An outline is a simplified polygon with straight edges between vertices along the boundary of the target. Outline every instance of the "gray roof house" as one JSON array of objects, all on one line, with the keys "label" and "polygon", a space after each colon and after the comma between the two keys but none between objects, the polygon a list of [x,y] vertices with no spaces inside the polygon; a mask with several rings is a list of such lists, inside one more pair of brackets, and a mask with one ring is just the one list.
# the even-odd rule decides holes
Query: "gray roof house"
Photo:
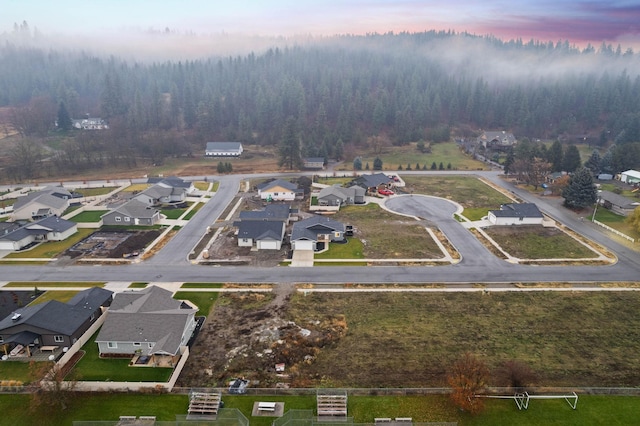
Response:
[{"label": "gray roof house", "polygon": [[284,238],[286,226],[285,221],[276,221],[268,220],[264,221],[256,220],[243,220],[233,224],[238,227],[238,246],[243,247],[254,247],[258,250],[277,250],[281,249],[282,242]]},{"label": "gray roof house", "polygon": [[63,198],[58,195],[61,192],[56,188],[50,187],[39,191],[31,192],[24,196],[18,197],[13,206],[12,220],[34,220],[49,216],[62,216],[63,212],[69,207],[69,199]]},{"label": "gray roof house", "polygon": [[177,203],[185,201],[186,197],[195,189],[192,182],[188,182],[176,177],[169,178],[162,178],[156,181],[157,178],[151,178],[147,181],[150,183],[154,183],[154,185],[135,195],[133,198],[138,200],[148,205],[157,205],[162,204]]},{"label": "gray roof house", "polygon": [[615,213],[623,216],[627,216],[640,205],[640,201],[635,201],[623,196],[610,191],[603,190],[598,192],[598,202],[599,204]]},{"label": "gray roof house", "polygon": [[321,189],[317,196],[318,206],[336,206],[356,204],[363,204],[365,201],[365,196],[366,190],[362,187],[355,185],[347,188],[341,187],[339,184],[334,186],[329,186]]},{"label": "gray roof house", "polygon": [[303,168],[307,169],[311,169],[320,170],[324,169],[324,164],[325,162],[323,157],[309,157],[303,159]]},{"label": "gray roof house", "polygon": [[505,149],[514,146],[517,142],[515,136],[511,133],[504,131],[485,131],[477,138],[477,142],[486,148],[499,149]]},{"label": "gray roof house", "polygon": [[242,154],[243,150],[243,145],[239,142],[207,142],[205,152],[205,157],[238,157]]},{"label": "gray roof house", "polygon": [[374,174],[365,174],[361,175],[356,178],[351,182],[350,187],[355,185],[363,188],[368,191],[375,191],[381,187],[387,187],[393,184],[394,181],[392,177],[390,177],[383,173],[376,173]]},{"label": "gray roof house", "polygon": [[331,219],[325,216],[313,216],[307,219],[294,223],[291,235],[291,244],[293,250],[312,250],[316,251],[323,248],[330,242],[340,242],[345,240],[345,225],[340,222]]},{"label": "gray roof house", "polygon": [[14,224],[10,227],[4,227],[0,228],[0,250],[8,250],[15,251],[20,250],[33,243],[51,241],[60,241],[64,240],[77,232],[77,223],[60,218],[56,216],[49,216],[34,222],[19,224]]},{"label": "gray roof house", "polygon": [[186,181],[179,177],[173,176],[168,177],[152,177],[148,178],[147,183],[154,184],[160,184],[176,188],[183,188],[187,190],[187,194],[192,192],[196,189],[192,181]]},{"label": "gray roof house", "polygon": [[298,209],[292,209],[289,204],[268,204],[264,209],[251,211],[241,211],[239,215],[240,221],[281,221],[288,224],[292,214],[297,213]]},{"label": "gray roof house", "polygon": [[197,310],[186,303],[172,298],[172,292],[156,286],[151,286],[139,291],[129,291],[116,294],[104,322],[96,339],[101,356],[128,355],[164,355],[175,356],[180,353],[180,348],[187,345],[196,327],[195,314]]},{"label": "gray roof house", "polygon": [[544,219],[543,215],[534,203],[509,203],[501,206],[500,210],[490,210],[488,213],[488,220],[494,225],[542,225]]},{"label": "gray roof house", "polygon": [[73,345],[103,313],[103,309],[111,304],[113,292],[102,288],[94,287],[80,292],[66,303],[53,300],[15,310],[12,314],[0,321],[0,343],[6,355],[31,356],[43,346],[52,351]]},{"label": "gray roof house", "polygon": [[132,199],[124,204],[101,216],[104,225],[132,225],[151,226],[157,223],[160,219],[160,211],[136,199]]}]

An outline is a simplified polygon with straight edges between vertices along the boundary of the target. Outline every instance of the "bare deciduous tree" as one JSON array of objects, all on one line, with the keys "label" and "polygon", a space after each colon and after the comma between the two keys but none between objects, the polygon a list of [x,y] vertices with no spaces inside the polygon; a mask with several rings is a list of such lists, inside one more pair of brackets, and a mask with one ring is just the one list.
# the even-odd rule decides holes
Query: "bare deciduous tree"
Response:
[{"label": "bare deciduous tree", "polygon": [[483,408],[483,400],[475,396],[486,387],[489,374],[489,371],[485,363],[472,354],[467,352],[459,359],[454,363],[448,376],[448,382],[452,389],[451,398],[454,404],[460,408],[473,414],[480,412]]}]

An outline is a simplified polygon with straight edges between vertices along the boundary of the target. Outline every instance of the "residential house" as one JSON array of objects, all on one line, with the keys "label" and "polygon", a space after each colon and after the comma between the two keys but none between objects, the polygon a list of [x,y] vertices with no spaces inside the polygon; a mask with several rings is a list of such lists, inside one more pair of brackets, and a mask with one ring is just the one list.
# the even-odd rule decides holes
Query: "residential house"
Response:
[{"label": "residential house", "polygon": [[630,184],[636,184],[640,183],[640,172],[638,171],[632,170],[628,170],[626,171],[621,173],[620,176],[620,180],[625,183]]},{"label": "residential house", "polygon": [[282,242],[284,238],[286,226],[284,221],[275,221],[267,220],[263,221],[249,220],[245,220],[234,223],[238,228],[238,233],[237,235],[239,247],[254,247],[258,250],[263,250],[268,249],[273,250],[277,250],[281,249]]},{"label": "residential house", "polygon": [[297,184],[278,179],[260,184],[257,187],[258,193],[261,199],[271,201],[292,201],[296,199],[296,197],[300,198],[303,197],[303,190],[299,188]]},{"label": "residential house", "polygon": [[356,204],[363,204],[365,201],[365,196],[366,190],[362,187],[356,185],[346,188],[339,185],[329,186],[321,189],[317,196],[318,206],[338,206]]},{"label": "residential house", "polygon": [[34,243],[50,241],[61,241],[66,239],[77,232],[77,223],[60,218],[56,216],[48,216],[35,222],[19,223],[12,223],[0,227],[0,250],[8,250],[15,251],[20,250]]},{"label": "residential house", "polygon": [[349,186],[350,187],[355,185],[365,189],[366,191],[374,193],[379,189],[384,188],[388,188],[394,185],[394,179],[390,177],[383,173],[375,173],[373,174],[364,174],[359,176],[352,181]]},{"label": "residential house", "polygon": [[515,136],[511,133],[504,131],[484,131],[477,139],[477,143],[485,148],[488,148],[498,150],[504,150],[514,146],[517,142]]},{"label": "residential house", "polygon": [[290,204],[269,204],[264,209],[255,211],[242,211],[239,216],[240,220],[232,224],[238,228],[237,238],[239,247],[251,247],[258,250],[265,249],[280,250],[284,238],[286,227],[290,220],[292,213],[297,213],[297,209],[291,209]]},{"label": "residential house", "polygon": [[602,190],[598,192],[598,204],[606,208],[619,215],[627,216],[633,212],[640,204],[640,202],[632,200],[624,196],[614,193],[614,192]]},{"label": "residential house", "polygon": [[239,142],[207,142],[206,146],[205,155],[207,157],[239,157],[243,152],[243,145]]},{"label": "residential house", "polygon": [[39,350],[45,349],[53,351],[59,348],[69,347],[77,341],[103,313],[103,309],[109,306],[112,300],[112,292],[102,288],[94,287],[79,292],[70,300],[66,303],[50,300],[46,302],[17,309],[10,315],[0,321],[0,343],[5,355],[28,356]]},{"label": "residential house", "polygon": [[177,177],[171,177],[169,178],[149,178],[147,183],[153,183],[153,185],[137,194],[132,198],[138,200],[149,206],[174,203],[179,203],[184,202],[189,194],[195,190],[193,182],[185,181]]},{"label": "residential house", "polygon": [[533,203],[509,203],[501,206],[500,210],[490,210],[488,213],[488,218],[489,222],[495,225],[543,225],[544,218],[537,206]]},{"label": "residential house", "polygon": [[156,286],[151,286],[142,290],[117,293],[108,311],[107,316],[96,339],[100,356],[142,355],[147,356],[163,355],[174,356],[180,354],[180,348],[187,345],[196,327],[195,315],[198,310],[187,303],[173,298],[172,292]]},{"label": "residential house", "polygon": [[129,201],[101,216],[104,225],[123,225],[128,226],[132,225],[149,226],[155,225],[161,219],[159,210],[137,199],[133,199]]},{"label": "residential house", "polygon": [[100,118],[95,118],[87,117],[82,119],[73,119],[72,124],[75,129],[88,130],[105,130],[109,128],[108,124],[105,120]]},{"label": "residential house", "polygon": [[325,162],[323,157],[309,157],[303,159],[303,168],[308,169],[316,170],[320,170],[324,169]]},{"label": "residential house", "polygon": [[345,240],[345,225],[340,222],[331,219],[325,216],[312,216],[310,218],[294,223],[291,235],[291,244],[293,250],[320,250],[331,242],[341,242]]},{"label": "residential house", "polygon": [[[51,216],[62,216],[63,212],[69,207],[69,200],[72,195],[62,188],[48,187],[40,191],[33,191],[24,196],[18,197],[13,206],[12,220],[35,220]],[[69,194],[69,198],[64,198],[65,193]]]}]

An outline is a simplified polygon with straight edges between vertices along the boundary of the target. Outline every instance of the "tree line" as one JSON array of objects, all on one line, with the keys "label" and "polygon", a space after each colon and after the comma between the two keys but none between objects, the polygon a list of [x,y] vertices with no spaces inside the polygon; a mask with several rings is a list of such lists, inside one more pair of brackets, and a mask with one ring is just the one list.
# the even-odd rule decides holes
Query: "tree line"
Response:
[{"label": "tree line", "polygon": [[[6,41],[0,48],[0,106],[10,107],[10,124],[25,138],[42,138],[86,114],[105,118],[111,130],[76,138],[53,156],[61,167],[89,167],[135,161],[136,157],[158,162],[171,155],[189,155],[200,151],[208,140],[232,140],[254,145],[279,146],[287,164],[293,166],[298,159],[287,157],[287,146],[293,145],[304,156],[343,158],[348,147],[364,145],[381,136],[397,146],[420,140],[436,141],[449,139],[451,132],[468,137],[478,129],[506,129],[521,137],[551,139],[583,136],[596,144],[632,144],[640,141],[640,77],[630,74],[638,60],[636,54],[606,45],[578,50],[564,42],[550,43],[516,40],[504,42],[495,38],[433,31],[421,33],[379,34],[340,37],[243,56],[157,63],[133,63],[113,56],[106,58],[87,53],[26,47]],[[619,64],[612,73],[568,68],[557,76],[543,75],[536,78],[493,77],[477,70],[481,64],[451,67],[428,50],[441,41],[458,41],[468,46],[480,46],[505,61],[517,53],[538,60],[549,58],[567,61],[586,58]],[[526,66],[516,62],[513,67]]]}]

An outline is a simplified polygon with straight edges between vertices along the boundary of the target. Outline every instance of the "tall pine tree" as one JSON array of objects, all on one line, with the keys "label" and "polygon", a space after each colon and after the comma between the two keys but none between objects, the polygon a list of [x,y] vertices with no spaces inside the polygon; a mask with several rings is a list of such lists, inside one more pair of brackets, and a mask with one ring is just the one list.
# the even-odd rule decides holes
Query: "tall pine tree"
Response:
[{"label": "tall pine tree", "polygon": [[564,205],[569,208],[582,209],[592,206],[597,201],[597,193],[590,170],[584,167],[577,170],[571,177],[568,185],[563,191],[562,195],[565,200]]}]

